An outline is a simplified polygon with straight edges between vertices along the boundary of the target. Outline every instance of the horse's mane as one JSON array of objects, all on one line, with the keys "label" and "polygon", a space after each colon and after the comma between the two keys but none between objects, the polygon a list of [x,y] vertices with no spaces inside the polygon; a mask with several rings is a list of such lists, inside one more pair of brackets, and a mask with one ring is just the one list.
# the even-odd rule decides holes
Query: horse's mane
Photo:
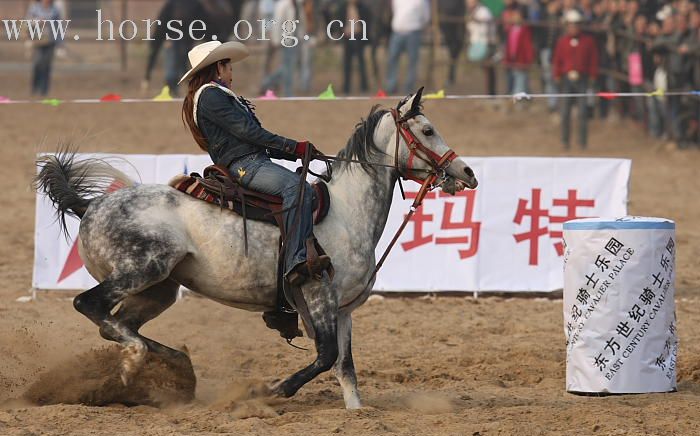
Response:
[{"label": "horse's mane", "polygon": [[[377,126],[383,117],[388,111],[385,109],[380,109],[380,105],[373,106],[366,119],[362,119],[356,126],[344,149],[338,152],[337,156],[348,159],[351,159],[368,162],[376,155],[383,152],[377,146],[374,141],[374,134]],[[360,164],[364,171],[373,175],[376,171],[373,166],[365,164]],[[358,164],[350,164],[346,162],[336,161],[333,166],[343,170],[348,164],[353,166]]]}]

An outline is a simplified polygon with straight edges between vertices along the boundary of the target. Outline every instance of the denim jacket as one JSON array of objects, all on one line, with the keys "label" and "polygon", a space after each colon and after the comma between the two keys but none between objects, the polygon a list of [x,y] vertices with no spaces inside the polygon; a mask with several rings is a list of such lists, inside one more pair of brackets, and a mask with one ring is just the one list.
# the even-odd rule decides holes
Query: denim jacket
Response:
[{"label": "denim jacket", "polygon": [[264,129],[246,100],[239,97],[233,97],[215,86],[204,89],[197,103],[197,124],[209,144],[208,151],[215,164],[227,167],[233,162],[247,155],[265,150],[270,157],[291,160],[296,160],[294,153],[297,141],[274,134]]}]

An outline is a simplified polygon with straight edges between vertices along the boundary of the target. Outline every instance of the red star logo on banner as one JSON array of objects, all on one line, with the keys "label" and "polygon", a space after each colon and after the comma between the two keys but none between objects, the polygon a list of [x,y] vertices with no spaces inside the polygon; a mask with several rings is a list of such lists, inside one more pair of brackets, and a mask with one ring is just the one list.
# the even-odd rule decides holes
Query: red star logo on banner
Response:
[{"label": "red star logo on banner", "polygon": [[[79,238],[76,238],[66,259],[64,265],[57,281],[59,283],[83,267],[84,263],[80,257],[78,247]],[[115,180],[107,189],[106,192],[111,193],[126,186],[122,183]]]}]

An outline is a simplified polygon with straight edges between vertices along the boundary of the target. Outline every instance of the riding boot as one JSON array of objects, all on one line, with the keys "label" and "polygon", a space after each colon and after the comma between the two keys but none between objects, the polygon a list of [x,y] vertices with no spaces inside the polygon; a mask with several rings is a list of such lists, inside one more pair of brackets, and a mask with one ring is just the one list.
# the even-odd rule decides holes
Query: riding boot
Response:
[{"label": "riding boot", "polygon": [[287,299],[284,288],[284,254],[282,246],[283,237],[281,236],[279,242],[279,246],[280,260],[278,264],[277,285],[277,294],[275,310],[263,313],[263,318],[268,328],[279,331],[281,337],[289,341],[297,337],[304,336],[298,327],[298,314]]},{"label": "riding boot", "polygon": [[303,335],[302,331],[298,328],[298,314],[291,309],[294,312],[288,312],[278,307],[276,310],[263,313],[263,318],[268,328],[279,331],[281,337],[289,341],[290,341],[297,337],[302,337]]}]

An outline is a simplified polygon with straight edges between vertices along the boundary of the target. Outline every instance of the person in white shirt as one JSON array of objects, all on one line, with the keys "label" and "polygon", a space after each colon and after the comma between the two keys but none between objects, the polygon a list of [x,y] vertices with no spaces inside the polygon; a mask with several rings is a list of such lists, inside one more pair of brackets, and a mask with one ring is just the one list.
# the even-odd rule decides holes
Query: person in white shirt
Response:
[{"label": "person in white shirt", "polygon": [[389,56],[387,72],[385,83],[385,90],[391,94],[396,93],[398,86],[398,72],[401,56],[405,51],[409,57],[407,77],[403,87],[407,95],[415,91],[420,47],[423,29],[430,20],[430,7],[429,0],[392,0],[392,9],[393,13],[392,24],[392,33],[389,44]]}]

